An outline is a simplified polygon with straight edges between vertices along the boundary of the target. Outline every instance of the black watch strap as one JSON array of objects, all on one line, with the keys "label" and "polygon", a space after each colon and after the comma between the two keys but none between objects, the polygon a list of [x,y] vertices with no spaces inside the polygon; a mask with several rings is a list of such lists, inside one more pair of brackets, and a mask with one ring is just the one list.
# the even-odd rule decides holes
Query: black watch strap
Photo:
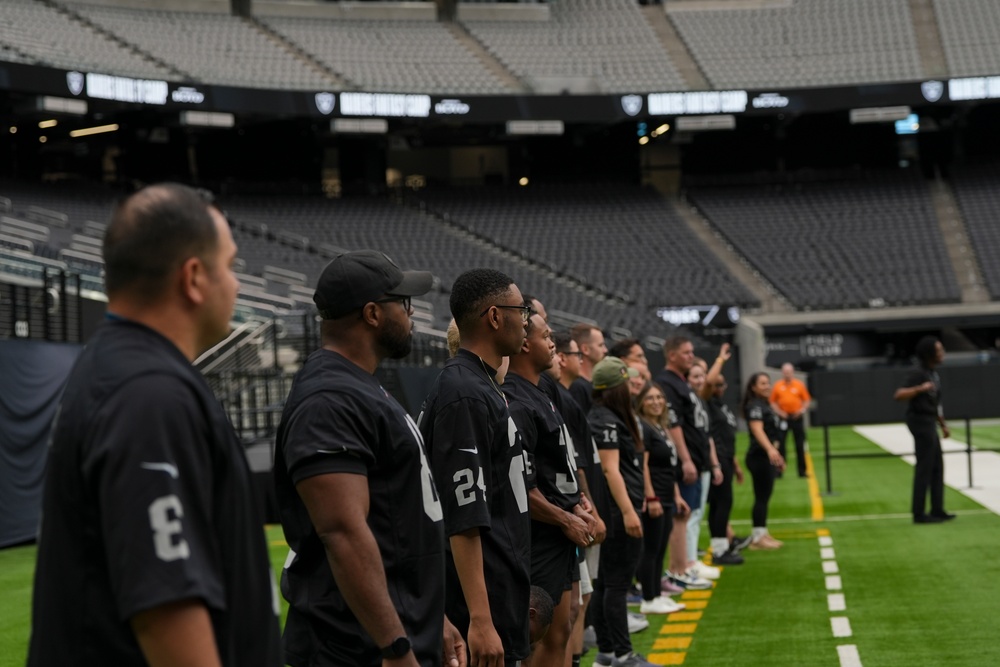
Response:
[{"label": "black watch strap", "polygon": [[402,657],[408,654],[411,649],[411,644],[409,640],[406,636],[402,636],[393,640],[388,646],[381,648],[381,652],[383,659],[390,659]]}]

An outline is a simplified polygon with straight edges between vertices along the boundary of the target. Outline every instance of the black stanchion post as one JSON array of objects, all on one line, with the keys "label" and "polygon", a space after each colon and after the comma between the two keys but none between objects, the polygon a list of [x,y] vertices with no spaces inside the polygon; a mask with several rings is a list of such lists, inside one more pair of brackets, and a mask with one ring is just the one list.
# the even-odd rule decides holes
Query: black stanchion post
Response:
[{"label": "black stanchion post", "polygon": [[831,465],[830,440],[829,437],[829,426],[824,424],[824,452],[827,487],[827,494],[829,495],[833,493],[832,488]]},{"label": "black stanchion post", "polygon": [[965,418],[966,434],[966,441],[967,445],[966,449],[968,473],[968,488],[973,488],[973,473],[972,450],[972,441],[971,422],[970,418]]}]

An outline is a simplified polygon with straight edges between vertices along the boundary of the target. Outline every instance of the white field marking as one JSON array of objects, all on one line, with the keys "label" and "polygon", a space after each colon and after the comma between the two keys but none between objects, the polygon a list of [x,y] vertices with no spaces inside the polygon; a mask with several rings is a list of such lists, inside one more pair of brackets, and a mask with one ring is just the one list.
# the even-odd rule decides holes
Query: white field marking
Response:
[{"label": "white field marking", "polygon": [[832,593],[828,595],[828,608],[830,612],[835,612],[846,611],[846,600],[843,593]]},{"label": "white field marking", "polygon": [[825,574],[839,574],[839,568],[837,562],[832,560],[822,561],[822,567]]},{"label": "white field marking", "polygon": [[838,591],[842,590],[842,581],[840,575],[829,575],[825,577],[826,585],[826,589],[830,591]]},{"label": "white field marking", "polygon": [[[885,514],[861,515],[831,516],[826,516],[821,523],[808,518],[802,518],[768,519],[768,525],[811,524],[820,524],[862,521],[903,520],[912,521],[912,513],[889,513]],[[955,510],[954,513],[960,516],[983,515],[996,513],[986,509],[969,509],[967,510]],[[730,521],[734,525],[751,525],[751,520],[734,519]]]},{"label": "white field marking", "polygon": [[841,667],[863,667],[856,645],[841,645],[837,647]]},{"label": "white field marking", "polygon": [[821,536],[818,538],[819,546],[824,547],[829,547],[833,546],[833,542],[832,537],[828,536]]},{"label": "white field marking", "polygon": [[839,638],[849,637],[853,635],[848,617],[842,616],[840,617],[831,617],[831,626],[834,637]]},{"label": "white field marking", "polygon": [[821,558],[825,560],[831,560],[836,558],[835,551],[833,547],[823,547],[820,551]]}]

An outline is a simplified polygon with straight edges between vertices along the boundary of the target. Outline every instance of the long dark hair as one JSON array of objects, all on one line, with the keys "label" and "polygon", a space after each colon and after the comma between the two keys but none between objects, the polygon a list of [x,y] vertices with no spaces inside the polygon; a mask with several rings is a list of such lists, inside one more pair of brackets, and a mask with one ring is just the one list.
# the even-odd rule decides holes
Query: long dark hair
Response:
[{"label": "long dark hair", "polygon": [[[666,393],[659,384],[652,382],[647,382],[643,388],[635,398],[634,403],[637,415],[646,423],[657,428],[666,433],[669,427],[669,403],[666,398]],[[664,411],[657,421],[643,414],[643,409],[644,401],[649,392],[655,389],[664,397]]]},{"label": "long dark hair", "polygon": [[635,451],[640,452],[644,451],[644,446],[637,422],[627,381],[615,387],[603,390],[594,389],[593,400],[595,404],[602,405],[610,410],[623,421],[635,443]]},{"label": "long dark hair", "polygon": [[758,372],[751,375],[746,386],[741,403],[741,411],[745,414],[751,400],[758,396],[754,390],[754,387],[761,376],[766,376],[767,374],[763,372]]},{"label": "long dark hair", "polygon": [[921,338],[916,345],[915,350],[915,355],[922,366],[929,368],[936,362],[937,351],[936,347],[939,341],[936,337],[928,335]]}]

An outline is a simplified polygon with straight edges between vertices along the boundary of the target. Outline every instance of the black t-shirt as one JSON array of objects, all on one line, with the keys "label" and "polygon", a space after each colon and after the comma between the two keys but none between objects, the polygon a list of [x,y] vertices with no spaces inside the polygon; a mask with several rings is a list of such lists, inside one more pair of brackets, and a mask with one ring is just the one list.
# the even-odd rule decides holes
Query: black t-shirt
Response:
[{"label": "black t-shirt", "polygon": [[941,398],[941,383],[939,375],[936,371],[919,365],[907,377],[904,387],[915,387],[929,381],[934,384],[934,390],[917,394],[908,403],[906,412],[907,418],[928,418],[935,419],[938,415],[943,413]]},{"label": "black t-shirt", "polygon": [[128,621],[139,612],[195,597],[206,604],[223,666],[283,665],[278,620],[278,602],[263,527],[243,449],[211,389],[174,344],[155,331],[135,322],[115,320],[104,323],[89,341],[69,377],[53,429],[49,449],[35,580],[28,666],[147,665]]},{"label": "black t-shirt", "polygon": [[[753,421],[759,421],[763,423],[765,433],[769,441],[773,443],[780,440],[781,434],[780,419],[773,411],[769,403],[766,399],[758,397],[753,397],[749,402],[746,407],[744,416],[748,424]],[[750,450],[761,447],[751,432],[750,435]]]},{"label": "black t-shirt", "polygon": [[562,400],[561,405],[563,417],[573,441],[577,467],[584,474],[593,501],[599,514],[603,514],[607,506],[608,491],[595,441],[592,435],[587,415],[567,389],[559,385]]},{"label": "black t-shirt", "polygon": [[673,504],[674,498],[675,473],[678,462],[678,456],[674,444],[669,440],[668,435],[656,427],[640,419],[645,448],[649,455],[649,468],[651,481],[655,495],[659,497],[663,504]]},{"label": "black t-shirt", "polygon": [[390,596],[421,666],[441,664],[444,605],[444,542],[442,509],[417,425],[374,377],[336,352],[322,349],[312,353],[296,376],[283,413],[277,436],[274,471],[275,485],[284,533],[292,550],[282,574],[281,590],[291,606],[285,628],[286,659],[290,665],[382,665],[381,649],[367,633],[346,602],[333,577],[325,551],[295,485],[312,476],[334,473],[347,473],[367,476],[369,501],[368,524],[379,549]]},{"label": "black t-shirt", "polygon": [[707,407],[709,412],[711,437],[715,444],[718,460],[731,459],[735,456],[735,446],[737,427],[737,418],[727,405],[718,396],[712,396],[707,402]]},{"label": "black t-shirt", "polygon": [[[623,477],[630,500],[637,511],[641,508],[644,498],[643,453],[637,451],[631,432],[626,425],[614,412],[602,405],[594,405],[588,414],[588,419],[593,437],[599,450],[617,450],[619,454],[619,469]],[[619,511],[613,498],[610,502],[612,512]]]},{"label": "black t-shirt", "polygon": [[[530,527],[525,474],[527,461],[523,451],[521,437],[510,414],[505,397],[495,382],[495,370],[467,350],[460,349],[457,355],[448,361],[425,400],[418,424],[425,441],[444,512],[445,532],[449,536],[479,527],[484,561],[484,571],[493,622],[503,644],[506,660],[526,659],[529,651],[528,618],[530,586]],[[447,564],[446,608],[449,618],[463,633],[468,630],[469,614],[450,553]]]},{"label": "black t-shirt", "polygon": [[710,470],[710,458],[709,435],[710,422],[707,410],[704,404],[684,378],[670,370],[664,369],[657,375],[656,380],[664,390],[669,406],[671,428],[680,424],[684,437],[684,441],[693,462],[699,472]]},{"label": "black t-shirt", "polygon": [[569,391],[580,407],[587,413],[589,413],[592,403],[593,386],[590,381],[582,377],[578,377],[570,385]]}]

